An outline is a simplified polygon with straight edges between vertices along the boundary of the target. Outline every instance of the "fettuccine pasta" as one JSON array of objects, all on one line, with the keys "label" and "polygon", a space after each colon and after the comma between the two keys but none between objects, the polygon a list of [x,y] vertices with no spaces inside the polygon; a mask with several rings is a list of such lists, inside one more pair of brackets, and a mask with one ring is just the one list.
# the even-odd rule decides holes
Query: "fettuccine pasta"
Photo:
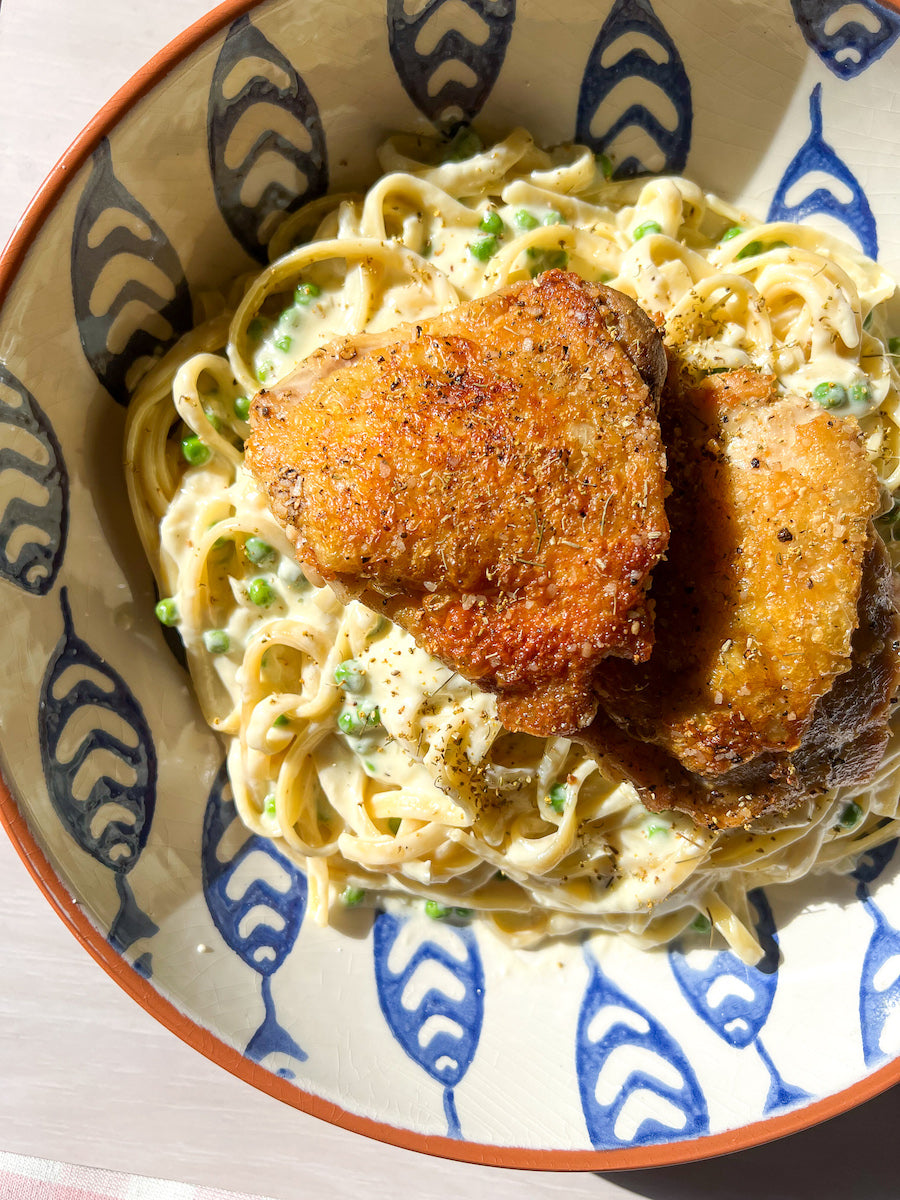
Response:
[{"label": "fettuccine pasta", "polygon": [[[867,452],[888,494],[900,488],[900,359],[889,354],[885,307],[895,284],[875,262],[813,227],[758,222],[680,177],[611,182],[590,150],[575,145],[545,152],[518,129],[499,144],[456,162],[436,140],[397,136],[380,149],[383,175],[366,194],[325,196],[286,218],[271,240],[272,263],[255,278],[239,282],[236,307],[201,324],[143,376],[130,407],[126,455],[131,504],[160,592],[159,619],[178,626],[205,719],[226,739],[229,775],[240,816],[252,831],[276,842],[308,872],[311,913],[324,924],[333,905],[380,897],[425,899],[430,914],[461,920],[476,912],[517,944],[588,927],[623,932],[657,945],[686,927],[714,928],[749,962],[759,955],[746,898],[749,889],[819,871],[846,871],[860,853],[899,832],[900,742],[894,737],[877,777],[861,794],[830,793],[747,829],[718,832],[696,827],[686,815],[648,813],[630,785],[611,783],[586,751],[569,740],[508,733],[497,720],[495,700],[429,656],[401,628],[306,578],[241,457],[250,398],[261,385],[272,386],[313,350],[338,337],[424,319],[555,265],[610,284],[665,321],[665,341],[700,372],[749,367],[774,374],[781,390],[809,396],[860,421]],[[879,525],[891,548],[891,510]]]}]

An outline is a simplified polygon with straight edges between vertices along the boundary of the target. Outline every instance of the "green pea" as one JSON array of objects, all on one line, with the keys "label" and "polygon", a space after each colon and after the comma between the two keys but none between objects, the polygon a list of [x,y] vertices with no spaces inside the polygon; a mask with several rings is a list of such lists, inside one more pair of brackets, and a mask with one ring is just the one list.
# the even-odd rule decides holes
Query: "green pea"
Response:
[{"label": "green pea", "polygon": [[235,416],[242,421],[247,421],[250,409],[250,399],[246,396],[238,396],[233,403],[233,408]]},{"label": "green pea", "polygon": [[211,456],[210,448],[199,436],[192,434],[183,438],[181,442],[181,450],[184,458],[191,466],[199,466],[207,462]]},{"label": "green pea", "polygon": [[271,818],[274,818],[276,814],[276,796],[273,792],[266,796],[264,803],[264,809],[265,815]]},{"label": "green pea", "polygon": [[894,337],[890,337],[888,341],[888,352],[892,355],[900,356],[900,336],[896,336]]},{"label": "green pea", "polygon": [[291,350],[292,338],[288,335],[283,335],[275,340],[275,344],[276,348],[285,353]]},{"label": "green pea", "polygon": [[284,728],[290,724],[290,719],[286,713],[282,713],[277,716],[273,722],[273,727],[280,728]]},{"label": "green pea", "polygon": [[706,914],[700,913],[694,918],[689,927],[693,931],[703,934],[707,933],[711,930],[712,926],[710,919]]},{"label": "green pea", "polygon": [[276,597],[275,592],[271,585],[266,579],[260,577],[251,581],[248,587],[248,594],[249,598],[254,605],[263,608],[268,607],[272,604]]},{"label": "green pea", "polygon": [[348,885],[341,893],[340,898],[345,907],[350,908],[356,907],[362,903],[366,894],[364,890],[360,888]]},{"label": "green pea", "polygon": [[564,269],[568,264],[568,254],[565,250],[547,251],[529,248],[527,252],[528,257],[538,260],[530,270],[530,274],[532,278],[545,271],[552,269]]},{"label": "green pea", "polygon": [[503,228],[503,221],[499,214],[495,211],[489,211],[482,216],[479,222],[478,227],[481,231],[490,234],[497,235],[501,233]]},{"label": "green pea", "polygon": [[835,408],[847,403],[847,390],[840,383],[826,382],[821,382],[814,387],[811,394],[813,399],[824,408],[828,409]]},{"label": "green pea", "polygon": [[305,589],[308,585],[308,581],[302,570],[294,563],[286,560],[282,560],[278,572],[279,577],[285,585],[294,590],[301,591]]},{"label": "green pea", "polygon": [[859,405],[868,405],[870,398],[870,388],[868,382],[850,384],[848,392],[850,402]]},{"label": "green pea", "polygon": [[744,232],[743,228],[737,225],[735,225],[726,230],[719,239],[720,243],[728,241],[738,236]]},{"label": "green pea", "polygon": [[740,260],[759,255],[763,252],[763,246],[760,241],[754,240],[749,243],[740,250],[736,256],[736,259]]},{"label": "green pea", "polygon": [[295,288],[294,296],[296,304],[305,305],[309,305],[316,298],[320,296],[321,290],[319,286],[311,281],[305,281],[299,283]]},{"label": "green pea", "polygon": [[246,539],[244,548],[247,558],[255,564],[260,564],[272,561],[275,557],[275,551],[273,547],[262,539],[256,536],[251,536]]},{"label": "green pea", "polygon": [[357,707],[344,709],[338,716],[338,725],[344,733],[357,736],[366,731],[378,727],[381,723],[380,709],[376,706],[372,708]]},{"label": "green pea", "polygon": [[438,901],[432,900],[427,900],[425,904],[425,912],[431,918],[437,920],[444,919],[451,915],[452,909],[439,903]]},{"label": "green pea", "polygon": [[355,735],[362,731],[362,726],[354,709],[347,709],[338,714],[337,723],[342,732],[348,735]]},{"label": "green pea", "polygon": [[334,671],[335,682],[350,692],[358,692],[362,690],[365,684],[365,673],[354,660],[348,659],[338,665]]},{"label": "green pea", "polygon": [[460,162],[472,157],[483,150],[484,145],[480,136],[469,125],[461,125],[447,144],[445,150],[444,162]]},{"label": "green pea", "polygon": [[210,408],[204,408],[204,414],[215,431],[220,430],[222,422],[216,413]]},{"label": "green pea", "polygon": [[647,826],[645,831],[650,838],[661,835],[668,835],[670,832],[670,828],[666,825],[651,824]]},{"label": "green pea", "polygon": [[566,785],[557,782],[550,790],[548,800],[549,806],[558,814],[562,814],[564,810],[568,792]]},{"label": "green pea", "polygon": [[608,180],[612,178],[614,168],[611,159],[604,153],[595,154],[595,160],[600,168],[605,179]]},{"label": "green pea", "polygon": [[203,638],[204,644],[208,652],[212,654],[224,654],[229,652],[230,648],[230,638],[228,633],[223,630],[206,630],[203,634]]},{"label": "green pea", "polygon": [[401,822],[401,818],[397,817],[393,817],[388,819],[387,823],[389,830],[392,835],[396,835],[399,830]]},{"label": "green pea", "polygon": [[839,819],[840,825],[844,828],[849,829],[858,824],[863,814],[862,808],[854,802],[849,802],[843,810]]},{"label": "green pea", "polygon": [[522,209],[517,211],[514,215],[513,221],[517,228],[523,231],[529,231],[539,226],[539,222],[537,218],[527,210]]},{"label": "green pea", "polygon": [[155,615],[162,625],[169,627],[173,626],[178,622],[179,616],[176,602],[173,597],[161,598],[155,606]]},{"label": "green pea", "polygon": [[496,252],[498,248],[498,241],[495,235],[489,235],[478,239],[468,245],[469,253],[477,260],[483,262],[487,262]]},{"label": "green pea", "polygon": [[639,225],[632,233],[633,241],[637,241],[649,234],[655,234],[663,232],[660,224],[654,220],[648,220]]},{"label": "green pea", "polygon": [[274,365],[270,362],[263,362],[258,368],[256,374],[259,382],[264,383],[267,379],[274,371]]},{"label": "green pea", "polygon": [[552,210],[545,215],[542,220],[542,225],[547,226],[558,225],[566,223],[565,219],[559,211]]}]

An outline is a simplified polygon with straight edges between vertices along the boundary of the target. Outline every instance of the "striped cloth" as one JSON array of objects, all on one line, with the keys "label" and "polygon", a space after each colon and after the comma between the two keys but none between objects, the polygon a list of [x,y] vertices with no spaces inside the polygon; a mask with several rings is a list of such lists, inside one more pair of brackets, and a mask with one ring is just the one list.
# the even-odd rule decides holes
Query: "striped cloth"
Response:
[{"label": "striped cloth", "polygon": [[266,1200],[262,1197],[158,1179],[154,1179],[16,1155],[0,1151],[0,1200]]}]

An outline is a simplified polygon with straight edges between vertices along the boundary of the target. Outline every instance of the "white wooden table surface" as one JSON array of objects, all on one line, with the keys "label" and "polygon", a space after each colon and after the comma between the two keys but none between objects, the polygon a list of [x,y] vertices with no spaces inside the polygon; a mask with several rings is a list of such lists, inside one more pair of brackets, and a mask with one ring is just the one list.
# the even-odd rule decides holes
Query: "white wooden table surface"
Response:
[{"label": "white wooden table surface", "polygon": [[[0,833],[0,1150],[295,1200],[416,1195],[424,1200],[451,1194],[511,1200],[642,1198],[661,1200],[701,1197],[725,1200],[886,1199],[900,1197],[900,1088],[845,1116],[776,1144],[706,1163],[618,1175],[526,1173],[442,1161],[381,1145],[296,1112],[231,1077],[165,1031],[114,985],[72,938],[34,885],[7,840]],[[21,211],[53,163],[92,114],[137,68],[210,5],[204,0],[4,0],[0,9],[0,241],[5,241]]]}]

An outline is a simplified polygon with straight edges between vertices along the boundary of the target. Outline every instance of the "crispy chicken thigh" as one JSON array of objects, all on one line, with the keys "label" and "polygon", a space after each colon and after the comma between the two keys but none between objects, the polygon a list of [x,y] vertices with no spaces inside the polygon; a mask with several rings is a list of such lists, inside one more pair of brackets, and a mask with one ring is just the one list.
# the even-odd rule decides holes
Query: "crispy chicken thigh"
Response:
[{"label": "crispy chicken thigh", "polygon": [[651,574],[669,542],[664,505],[664,455],[656,412],[666,362],[657,328],[631,299],[557,269],[416,325],[346,340],[314,354],[273,390],[260,392],[253,402],[247,460],[304,564],[347,597],[357,597],[403,626],[429,651],[478,685],[497,692],[499,714],[506,727],[544,735],[573,731],[589,723],[598,707],[592,680],[599,664],[610,655],[643,662],[652,648],[652,611],[646,597]]},{"label": "crispy chicken thigh", "polygon": [[656,569],[651,593],[656,605],[656,644],[648,664],[607,661],[595,676],[602,710],[585,737],[611,770],[636,784],[645,804],[655,810],[678,808],[711,825],[736,825],[837,785],[862,782],[871,775],[885,748],[888,710],[898,684],[898,627],[891,568],[871,523],[881,504],[877,479],[862,450],[855,421],[841,419],[800,398],[776,396],[772,379],[747,370],[711,377],[695,387],[681,381],[673,367],[662,400],[660,419],[669,458],[671,540],[667,561]]}]

